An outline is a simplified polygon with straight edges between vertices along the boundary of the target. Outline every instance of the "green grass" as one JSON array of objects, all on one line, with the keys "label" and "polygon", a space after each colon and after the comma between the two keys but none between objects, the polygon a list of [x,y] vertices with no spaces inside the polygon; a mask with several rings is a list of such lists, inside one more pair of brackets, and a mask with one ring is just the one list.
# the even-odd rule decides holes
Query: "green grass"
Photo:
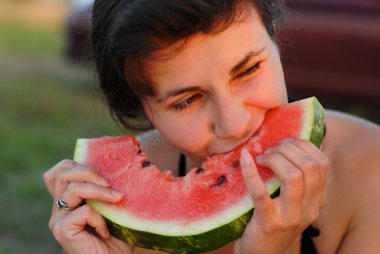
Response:
[{"label": "green grass", "polygon": [[49,195],[43,184],[42,173],[59,161],[66,158],[72,158],[76,137],[90,137],[122,134],[123,130],[112,121],[96,88],[94,80],[88,68],[62,60],[63,44],[62,32],[58,29],[24,26],[16,22],[0,22],[0,112],[0,203],[3,211],[0,221],[0,254],[11,253],[28,253],[32,254],[55,253],[62,253],[48,229],[48,221],[50,216],[51,200]]},{"label": "green grass", "polygon": [[64,44],[64,31],[60,31],[52,27],[47,27],[42,29],[39,27],[15,20],[2,20],[0,22],[0,34],[2,35],[0,38],[0,52],[4,53],[5,52],[14,53],[18,55],[22,55],[32,57],[53,57],[60,53]]},{"label": "green grass", "polygon": [[[50,251],[46,252],[45,246],[41,246],[41,239],[48,238],[47,225],[50,207],[50,199],[43,185],[41,177],[44,171],[57,162],[65,158],[72,158],[76,137],[90,137],[121,133],[120,129],[113,125],[106,112],[100,103],[97,94],[90,90],[79,87],[68,86],[56,80],[33,79],[18,79],[5,85],[0,85],[0,96],[1,108],[6,109],[0,116],[0,132],[1,140],[0,153],[1,157],[0,164],[0,183],[2,187],[0,191],[0,203],[6,206],[6,217],[2,217],[0,224],[0,247],[5,248],[9,247],[9,253],[53,253]],[[14,245],[12,241],[3,243],[4,236],[10,237],[16,242],[22,242],[22,245]],[[22,248],[17,251],[11,248]],[[48,245],[54,241],[44,243]]]}]

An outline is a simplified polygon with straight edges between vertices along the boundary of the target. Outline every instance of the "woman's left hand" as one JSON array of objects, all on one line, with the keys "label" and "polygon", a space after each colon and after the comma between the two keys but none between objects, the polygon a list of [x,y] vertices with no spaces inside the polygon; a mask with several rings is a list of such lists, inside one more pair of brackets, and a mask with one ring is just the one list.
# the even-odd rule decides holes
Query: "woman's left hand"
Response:
[{"label": "woman's left hand", "polygon": [[[254,213],[241,238],[235,244],[235,248],[236,252],[242,254],[265,253],[288,253],[293,243],[297,244],[298,249],[300,245],[300,235],[305,228],[314,222],[319,217],[319,213],[325,202],[325,194],[327,173],[329,166],[329,162],[326,156],[315,146],[311,143],[307,141],[299,139],[286,139],[276,146],[269,149],[262,155],[255,158],[257,164],[246,150],[242,151],[240,161],[245,182],[249,193],[255,205]],[[256,164],[270,168],[279,178],[281,182],[281,193],[277,198],[271,199],[257,170]]]}]

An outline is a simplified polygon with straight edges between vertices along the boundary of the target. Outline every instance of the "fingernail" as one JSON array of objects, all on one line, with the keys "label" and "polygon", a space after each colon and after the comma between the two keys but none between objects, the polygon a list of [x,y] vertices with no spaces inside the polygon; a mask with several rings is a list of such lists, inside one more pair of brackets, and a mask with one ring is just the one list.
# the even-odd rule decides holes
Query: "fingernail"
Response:
[{"label": "fingernail", "polygon": [[273,150],[273,148],[271,148],[267,149],[264,153],[265,154],[271,153]]},{"label": "fingernail", "polygon": [[112,190],[112,195],[117,198],[119,199],[123,197],[124,195],[125,194],[117,190]]},{"label": "fingernail", "polygon": [[255,159],[257,160],[255,161],[262,161],[264,157],[263,155],[259,155],[258,156],[257,155]]},{"label": "fingernail", "polygon": [[106,179],[102,178],[100,180],[99,178],[99,183],[102,185],[106,187],[109,187],[110,185],[110,184]]},{"label": "fingernail", "polygon": [[294,138],[285,138],[287,139],[282,139],[284,140],[280,141],[280,143],[284,143],[284,144],[293,142],[294,140]]},{"label": "fingernail", "polygon": [[246,166],[249,162],[249,157],[250,155],[247,149],[243,148],[245,149],[242,149],[241,154],[242,164],[243,162]]}]

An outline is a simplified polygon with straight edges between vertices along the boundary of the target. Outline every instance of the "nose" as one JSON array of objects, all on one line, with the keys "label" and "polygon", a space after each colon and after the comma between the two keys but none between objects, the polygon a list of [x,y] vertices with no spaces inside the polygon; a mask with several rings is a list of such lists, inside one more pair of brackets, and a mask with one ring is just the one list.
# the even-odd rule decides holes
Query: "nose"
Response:
[{"label": "nose", "polygon": [[214,116],[213,129],[216,136],[223,139],[233,139],[243,137],[246,133],[248,129],[249,124],[251,115],[249,109],[242,100],[236,97],[230,96],[225,96],[221,102],[215,105]]}]

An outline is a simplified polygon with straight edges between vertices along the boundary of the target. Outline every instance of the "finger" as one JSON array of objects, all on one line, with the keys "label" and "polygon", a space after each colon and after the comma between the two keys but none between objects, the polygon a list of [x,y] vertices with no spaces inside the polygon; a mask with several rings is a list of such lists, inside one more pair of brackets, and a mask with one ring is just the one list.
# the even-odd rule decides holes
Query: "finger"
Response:
[{"label": "finger", "polygon": [[257,169],[252,157],[246,149],[242,149],[241,154],[240,161],[242,173],[247,190],[253,201],[255,205],[255,209],[258,211],[262,210],[263,211],[267,210],[268,208],[272,206],[272,201],[260,176]]},{"label": "finger", "polygon": [[270,152],[275,152],[280,154],[284,157],[297,168],[301,170],[303,174],[304,185],[304,189],[303,198],[306,207],[309,207],[315,200],[319,198],[320,186],[320,177],[319,166],[317,160],[309,154],[299,147],[291,142],[284,142],[277,146],[272,148]]},{"label": "finger", "polygon": [[280,142],[281,143],[291,143],[306,151],[311,154],[319,154],[317,153],[321,150],[319,148],[309,141],[304,139],[296,138],[292,138],[288,139],[285,139]]},{"label": "finger", "polygon": [[292,139],[286,140],[280,142],[284,144],[289,143],[297,147],[301,150],[305,152],[309,157],[300,158],[302,159],[301,164],[307,166],[304,168],[314,170],[314,167],[310,164],[315,163],[318,169],[319,178],[318,187],[319,199],[320,207],[323,207],[325,200],[326,187],[327,183],[327,178],[329,167],[329,161],[326,155],[322,152],[314,145],[310,142],[305,140],[299,139]]},{"label": "finger", "polygon": [[56,216],[53,220],[51,227],[53,233],[59,241],[63,241],[72,239],[76,236],[81,233],[87,233],[88,225],[95,230],[99,236],[105,239],[109,239],[110,235],[106,225],[105,221],[100,214],[95,211],[88,205],[84,205],[76,209],[70,213],[63,217]]},{"label": "finger", "polygon": [[61,195],[61,199],[65,201],[70,208],[75,208],[79,206],[85,199],[100,200],[100,201],[114,203],[120,201],[124,194],[118,190],[112,189],[95,184],[91,183],[75,182],[71,182],[67,187]]},{"label": "finger", "polygon": [[280,195],[281,199],[284,203],[285,207],[289,209],[299,210],[302,199],[304,191],[304,183],[302,171],[297,168],[283,156],[280,154],[275,152],[271,152],[257,157],[256,160],[259,165],[267,167],[271,169],[279,178],[281,182],[281,191]]},{"label": "finger", "polygon": [[51,196],[54,198],[54,185],[56,174],[61,170],[65,168],[71,168],[76,166],[76,162],[66,159],[67,160],[63,160],[44,173],[43,176],[44,182]]},{"label": "finger", "polygon": [[56,199],[57,191],[59,195],[67,184],[72,181],[83,181],[97,183],[104,186],[109,186],[109,183],[103,178],[94,170],[92,170],[84,165],[75,162],[70,160],[63,160],[48,171],[44,173],[43,177],[49,192],[54,199]]},{"label": "finger", "polygon": [[67,185],[72,182],[85,182],[97,184],[101,186],[109,187],[111,185],[95,171],[83,165],[77,164],[76,167],[62,169],[56,174],[54,186],[54,198],[57,199],[61,196],[62,192],[66,189]]}]

